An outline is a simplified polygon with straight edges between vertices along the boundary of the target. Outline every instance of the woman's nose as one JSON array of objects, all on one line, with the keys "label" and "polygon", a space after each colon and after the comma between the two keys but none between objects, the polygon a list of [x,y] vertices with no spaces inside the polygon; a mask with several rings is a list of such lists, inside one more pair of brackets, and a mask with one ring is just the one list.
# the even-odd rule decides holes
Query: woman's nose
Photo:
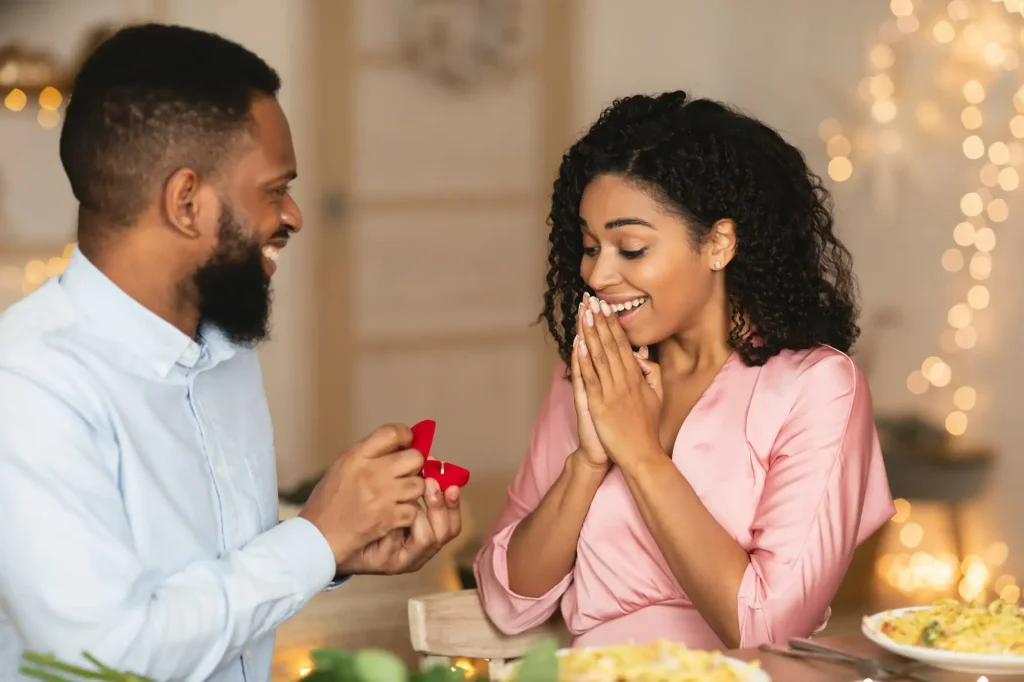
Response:
[{"label": "woman's nose", "polygon": [[599,291],[615,284],[621,282],[622,278],[613,254],[606,252],[602,252],[598,256],[593,269],[587,278],[587,283],[590,288],[595,291]]}]

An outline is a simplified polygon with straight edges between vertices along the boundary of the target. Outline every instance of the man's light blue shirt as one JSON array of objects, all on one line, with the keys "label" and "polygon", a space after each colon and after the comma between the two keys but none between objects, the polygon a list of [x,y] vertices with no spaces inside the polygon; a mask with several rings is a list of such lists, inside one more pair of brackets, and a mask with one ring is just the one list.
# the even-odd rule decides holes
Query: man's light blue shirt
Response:
[{"label": "man's light blue shirt", "polygon": [[300,517],[279,523],[273,433],[256,352],[230,343],[215,329],[204,328],[194,341],[125,294],[76,250],[63,273],[0,315],[0,681],[15,680],[23,650],[50,652],[77,664],[86,650],[108,665],[164,681],[269,682],[275,628],[331,582],[335,569],[332,551],[318,529]]}]

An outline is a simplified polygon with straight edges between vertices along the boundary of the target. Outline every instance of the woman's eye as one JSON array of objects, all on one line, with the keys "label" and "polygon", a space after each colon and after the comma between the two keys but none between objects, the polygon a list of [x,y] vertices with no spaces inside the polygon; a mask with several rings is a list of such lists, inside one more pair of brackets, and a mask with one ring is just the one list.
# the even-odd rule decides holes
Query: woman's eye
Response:
[{"label": "woman's eye", "polygon": [[[628,260],[636,259],[642,257],[645,253],[648,247],[644,247],[636,250],[631,250],[619,249],[618,252],[622,257]],[[595,257],[600,251],[599,247],[583,247],[583,254],[588,257]]]}]

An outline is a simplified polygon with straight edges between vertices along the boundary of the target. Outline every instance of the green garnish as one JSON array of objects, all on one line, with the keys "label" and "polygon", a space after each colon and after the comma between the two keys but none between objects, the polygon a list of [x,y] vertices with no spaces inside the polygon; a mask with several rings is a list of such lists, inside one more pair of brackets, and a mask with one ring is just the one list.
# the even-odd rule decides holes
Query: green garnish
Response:
[{"label": "green garnish", "polygon": [[933,621],[922,630],[920,638],[922,645],[930,647],[935,645],[935,644],[940,638],[942,633],[940,623],[937,621]]},{"label": "green garnish", "polygon": [[[334,649],[319,649],[310,653],[314,668],[303,678],[301,682],[467,682],[465,675],[461,670],[444,666],[438,666],[410,673],[401,659],[387,651],[367,650],[351,653]],[[88,680],[107,682],[156,682],[151,679],[134,673],[118,671],[102,663],[89,653],[83,655],[94,669],[75,666],[64,662],[51,655],[29,652],[23,656],[25,663],[20,669],[22,674],[46,682],[81,682]],[[558,669],[555,641],[545,641],[526,654],[522,660],[517,675],[519,682],[557,682]],[[468,682],[485,682],[485,678],[479,678]]]}]

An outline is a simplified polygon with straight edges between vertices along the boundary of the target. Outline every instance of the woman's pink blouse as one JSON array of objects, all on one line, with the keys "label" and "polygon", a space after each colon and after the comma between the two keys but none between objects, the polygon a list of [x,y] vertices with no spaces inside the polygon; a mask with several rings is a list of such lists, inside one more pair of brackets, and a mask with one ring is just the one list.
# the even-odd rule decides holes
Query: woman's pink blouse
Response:
[{"label": "woman's pink blouse", "polygon": [[[861,372],[849,357],[832,348],[820,347],[811,350],[781,353],[759,368],[746,366],[734,352],[687,418],[675,441],[671,459],[713,516],[749,554],[750,562],[738,591],[738,618],[742,647],[809,635],[827,621],[830,604],[858,546],[892,517],[894,510],[873,419],[869,389]],[[613,467],[595,496],[582,530],[572,571],[540,598],[521,597],[509,588],[506,553],[509,541],[519,521],[532,512],[560,474],[567,456],[579,446],[572,390],[560,365],[532,431],[529,449],[508,491],[508,500],[492,535],[485,540],[474,567],[483,607],[499,629],[512,635],[547,621],[560,605],[576,646],[594,646],[668,638],[702,649],[722,646],[675,579],[642,518],[620,471]]]}]

